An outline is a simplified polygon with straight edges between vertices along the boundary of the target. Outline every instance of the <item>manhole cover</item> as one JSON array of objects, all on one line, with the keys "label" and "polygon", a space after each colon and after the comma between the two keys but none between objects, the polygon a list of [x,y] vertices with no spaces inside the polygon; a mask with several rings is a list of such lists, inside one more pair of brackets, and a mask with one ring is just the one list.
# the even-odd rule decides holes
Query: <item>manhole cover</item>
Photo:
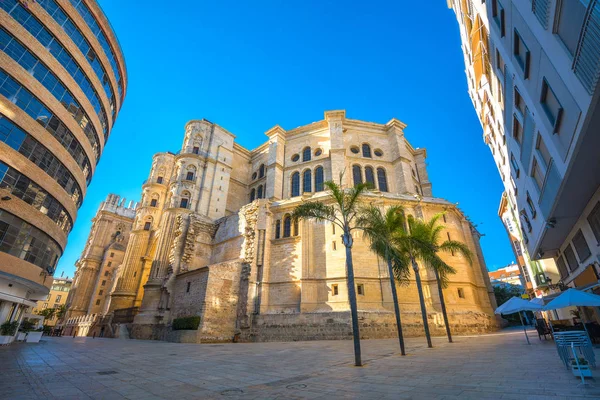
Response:
[{"label": "manhole cover", "polygon": [[286,386],[287,389],[296,389],[294,390],[303,389],[307,387],[307,385],[305,384],[291,384]]},{"label": "manhole cover", "polygon": [[243,394],[243,390],[239,389],[229,389],[221,392],[221,395],[226,396],[233,396],[241,394]]},{"label": "manhole cover", "polygon": [[105,375],[118,374],[118,372],[113,370],[108,370],[110,371],[100,371],[96,373],[100,375]]}]

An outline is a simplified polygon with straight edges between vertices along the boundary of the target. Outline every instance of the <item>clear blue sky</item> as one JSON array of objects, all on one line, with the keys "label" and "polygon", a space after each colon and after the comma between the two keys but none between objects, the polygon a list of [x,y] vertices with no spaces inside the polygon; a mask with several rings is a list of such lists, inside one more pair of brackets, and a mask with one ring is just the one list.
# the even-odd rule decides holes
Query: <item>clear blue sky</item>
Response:
[{"label": "clear blue sky", "polygon": [[492,271],[514,260],[505,231],[497,213],[503,187],[491,154],[483,142],[481,128],[468,95],[457,22],[444,1],[261,1],[255,2],[178,0],[169,2],[154,0],[143,1],[99,0],[120,39],[128,67],[129,84],[126,98],[72,232],[56,273],[73,276],[74,264],[84,247],[93,217],[101,201],[111,192],[137,201],[141,196],[141,184],[147,177],[153,154],[160,151],[178,151],[183,137],[183,127],[188,120],[206,118],[233,132],[241,145],[251,149],[265,141],[264,132],[276,124],[288,129],[322,119],[324,110],[345,109],[349,118],[384,123],[395,117],[407,124],[406,135],[413,147],[427,147],[430,178],[435,196],[458,202],[483,234],[482,244],[488,267]]}]

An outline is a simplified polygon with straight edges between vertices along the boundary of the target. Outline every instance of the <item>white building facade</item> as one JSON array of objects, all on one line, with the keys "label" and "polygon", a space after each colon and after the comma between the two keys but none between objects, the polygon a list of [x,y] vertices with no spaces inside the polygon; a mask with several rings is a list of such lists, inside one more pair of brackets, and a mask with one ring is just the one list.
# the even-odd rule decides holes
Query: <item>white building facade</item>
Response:
[{"label": "white building facade", "polygon": [[[556,272],[563,284],[575,287],[589,287],[598,283],[600,243],[600,159],[596,154],[600,144],[600,113],[596,113],[600,91],[596,90],[600,71],[600,2],[585,0],[541,0],[521,1],[499,0],[448,0],[448,6],[455,11],[459,25],[470,96],[483,127],[483,136],[492,153],[504,184],[509,213],[518,216],[520,244],[527,257],[533,261],[528,266],[535,288],[552,286],[547,278]],[[558,267],[557,272],[549,259],[553,259]]]}]

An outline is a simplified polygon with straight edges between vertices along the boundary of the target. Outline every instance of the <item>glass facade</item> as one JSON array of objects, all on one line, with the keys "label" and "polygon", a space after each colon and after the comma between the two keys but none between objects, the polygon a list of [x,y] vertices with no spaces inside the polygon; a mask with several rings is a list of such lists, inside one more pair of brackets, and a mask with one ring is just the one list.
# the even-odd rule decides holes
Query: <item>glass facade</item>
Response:
[{"label": "glass facade", "polygon": [[116,109],[115,96],[107,73],[100,61],[97,55],[83,34],[57,3],[53,0],[45,0],[38,3],[41,7],[45,9],[48,13],[63,29],[81,51],[92,67],[103,86],[106,94],[109,99],[113,121],[116,119]]},{"label": "glass facade", "polygon": [[58,40],[26,9],[17,0],[0,0],[0,7],[8,13],[18,22],[49,51],[74,79],[91,103],[99,118],[102,125],[103,132],[105,139],[108,137],[108,125],[106,113],[104,107],[100,101],[98,94],[82,69]]},{"label": "glass facade", "polygon": [[11,255],[38,266],[50,273],[53,273],[59,258],[63,253],[57,243],[42,231],[17,217],[3,210],[0,210],[0,251]]},{"label": "glass facade", "polygon": [[123,88],[122,77],[116,61],[116,56],[105,35],[93,16],[86,4],[81,0],[70,0],[71,5],[76,9],[85,21],[92,32],[96,36],[108,59],[114,73],[117,79],[117,83],[120,99],[123,100]]},{"label": "glass facade", "polygon": [[53,221],[67,234],[71,231],[73,222],[66,210],[58,201],[45,190],[29,178],[0,161],[0,188],[8,189],[12,195],[22,200],[31,205],[39,211],[47,216]]},{"label": "glass facade", "polygon": [[48,67],[47,67],[32,53],[28,50],[4,29],[0,28],[0,49],[10,56],[39,81],[66,109],[70,113],[86,135],[92,146],[96,159],[96,164],[99,160],[100,154],[98,136],[88,115],[74,97],[73,95]]},{"label": "glass facade", "polygon": [[0,69],[0,94],[19,107],[55,137],[59,142],[71,155],[80,167],[84,174],[88,183],[90,182],[92,176],[90,162],[83,148],[72,133],[61,120],[46,107],[30,92],[23,87],[15,80],[7,74],[4,70]]},{"label": "glass facade", "polygon": [[71,173],[58,159],[53,153],[3,115],[0,113],[0,140],[8,145],[26,157],[50,176],[67,192],[79,208],[82,202],[82,193],[80,187]]}]

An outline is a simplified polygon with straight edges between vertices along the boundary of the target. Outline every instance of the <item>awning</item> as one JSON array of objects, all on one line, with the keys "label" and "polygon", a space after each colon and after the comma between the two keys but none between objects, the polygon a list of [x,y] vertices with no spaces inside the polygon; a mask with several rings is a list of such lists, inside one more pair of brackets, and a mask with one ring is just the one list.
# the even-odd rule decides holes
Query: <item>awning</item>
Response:
[{"label": "awning", "polygon": [[15,303],[22,304],[32,307],[36,307],[37,303],[33,301],[4,293],[0,293],[0,300],[3,300]]}]

